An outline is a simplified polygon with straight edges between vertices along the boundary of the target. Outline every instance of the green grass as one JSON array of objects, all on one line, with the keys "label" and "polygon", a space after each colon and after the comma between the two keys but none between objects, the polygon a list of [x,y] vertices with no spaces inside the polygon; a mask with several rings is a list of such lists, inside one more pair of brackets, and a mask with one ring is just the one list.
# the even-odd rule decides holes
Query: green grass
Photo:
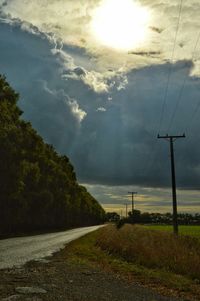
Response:
[{"label": "green grass", "polygon": [[[183,225],[179,226],[179,231],[180,235],[185,235],[189,236],[194,237],[200,240],[200,226],[181,226]],[[145,226],[146,228],[154,230],[166,231],[173,232],[173,227],[168,225],[148,225],[150,226]]]}]

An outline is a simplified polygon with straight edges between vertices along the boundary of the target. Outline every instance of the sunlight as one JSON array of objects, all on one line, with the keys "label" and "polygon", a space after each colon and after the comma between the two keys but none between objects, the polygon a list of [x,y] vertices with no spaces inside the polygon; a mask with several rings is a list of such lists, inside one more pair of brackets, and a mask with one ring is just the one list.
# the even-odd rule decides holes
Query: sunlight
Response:
[{"label": "sunlight", "polygon": [[140,5],[132,0],[103,0],[99,6],[95,9],[92,17],[91,26],[92,33],[97,41],[105,46],[119,50],[123,50],[125,51],[137,48],[145,41],[148,35],[148,30],[150,17],[150,13],[148,9]]}]

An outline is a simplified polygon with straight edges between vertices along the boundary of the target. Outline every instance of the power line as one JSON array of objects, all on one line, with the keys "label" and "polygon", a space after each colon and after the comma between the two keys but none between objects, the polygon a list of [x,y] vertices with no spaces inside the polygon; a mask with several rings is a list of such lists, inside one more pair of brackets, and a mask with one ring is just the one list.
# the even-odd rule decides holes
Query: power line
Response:
[{"label": "power line", "polygon": [[173,47],[172,51],[171,60],[170,58],[171,63],[170,63],[168,72],[167,83],[164,95],[163,102],[162,106],[160,119],[159,124],[159,129],[158,131],[160,132],[164,115],[164,113],[166,105],[168,94],[170,82],[172,71],[172,65],[174,58],[175,51],[177,38],[179,29],[180,22],[182,10],[183,2],[183,0],[181,0],[180,3],[179,9],[178,20],[175,35]]},{"label": "power line", "polygon": [[200,107],[200,102],[199,100],[192,114],[192,116],[188,123],[187,128],[186,126],[185,132],[188,132],[189,130],[192,126],[192,124]]},{"label": "power line", "polygon": [[[180,103],[181,99],[183,95],[183,93],[187,80],[187,72],[186,72],[183,82],[182,86],[181,87],[179,95],[177,99],[174,111],[171,117],[168,129],[168,133],[169,132],[173,124],[176,113]],[[196,41],[195,46],[192,53],[192,61],[194,60],[196,51],[200,38],[200,33],[199,33]]]},{"label": "power line", "polygon": [[[157,139],[156,142],[152,145],[151,150],[149,153],[148,158],[146,161],[146,163],[141,174],[148,174],[148,171],[152,169],[152,166],[154,166],[155,158],[156,160],[156,155],[158,152],[158,150],[156,150],[157,143]],[[159,147],[160,149],[160,146]]]},{"label": "power line", "polygon": [[[163,102],[162,105],[160,118],[158,126],[158,130],[155,132],[160,132],[164,115],[165,108],[166,106],[169,88],[172,71],[172,63],[174,59],[176,44],[179,28],[181,17],[182,10],[183,4],[183,0],[180,0],[180,2],[178,14],[178,20],[176,28],[175,34],[172,51],[171,57],[169,61],[171,63],[169,66],[167,79],[165,91],[163,98]],[[153,163],[154,161],[156,156],[155,149],[156,151],[156,146],[154,146],[153,148],[152,146],[152,151],[150,152],[146,162],[147,163],[151,161],[151,158],[153,158]],[[147,168],[146,169],[147,164],[143,165],[145,166],[143,173],[146,172]],[[152,166],[152,164],[148,164],[148,166]],[[155,143],[157,144],[157,140]]]}]

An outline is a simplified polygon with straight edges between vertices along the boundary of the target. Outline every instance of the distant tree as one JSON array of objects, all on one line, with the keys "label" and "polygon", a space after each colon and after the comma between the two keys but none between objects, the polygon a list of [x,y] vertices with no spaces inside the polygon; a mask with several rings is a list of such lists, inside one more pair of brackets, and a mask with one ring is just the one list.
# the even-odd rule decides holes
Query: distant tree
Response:
[{"label": "distant tree", "polygon": [[141,217],[140,215],[141,218],[140,219],[141,223],[146,224],[151,223],[151,217],[150,213],[146,212],[145,213],[141,213]]},{"label": "distant tree", "polygon": [[116,222],[120,220],[120,215],[118,213],[114,212],[107,212],[106,215],[106,221],[112,222]]},{"label": "distant tree", "polygon": [[141,211],[137,210],[133,210],[133,213],[132,211],[128,213],[129,217],[130,224],[131,223],[140,223],[141,221]]}]

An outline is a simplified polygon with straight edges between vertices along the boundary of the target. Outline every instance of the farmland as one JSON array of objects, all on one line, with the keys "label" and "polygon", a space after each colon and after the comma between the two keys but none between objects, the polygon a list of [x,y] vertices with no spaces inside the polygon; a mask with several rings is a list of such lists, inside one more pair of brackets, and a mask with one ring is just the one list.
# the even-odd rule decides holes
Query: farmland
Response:
[{"label": "farmland", "polygon": [[[196,238],[200,240],[200,226],[188,226],[190,225],[185,226],[181,225],[180,227],[179,225],[179,231],[180,235],[185,235],[190,236]],[[168,225],[152,225],[148,226],[144,226],[147,228],[152,230],[156,230],[163,231],[172,232],[173,230],[172,226]]]}]

